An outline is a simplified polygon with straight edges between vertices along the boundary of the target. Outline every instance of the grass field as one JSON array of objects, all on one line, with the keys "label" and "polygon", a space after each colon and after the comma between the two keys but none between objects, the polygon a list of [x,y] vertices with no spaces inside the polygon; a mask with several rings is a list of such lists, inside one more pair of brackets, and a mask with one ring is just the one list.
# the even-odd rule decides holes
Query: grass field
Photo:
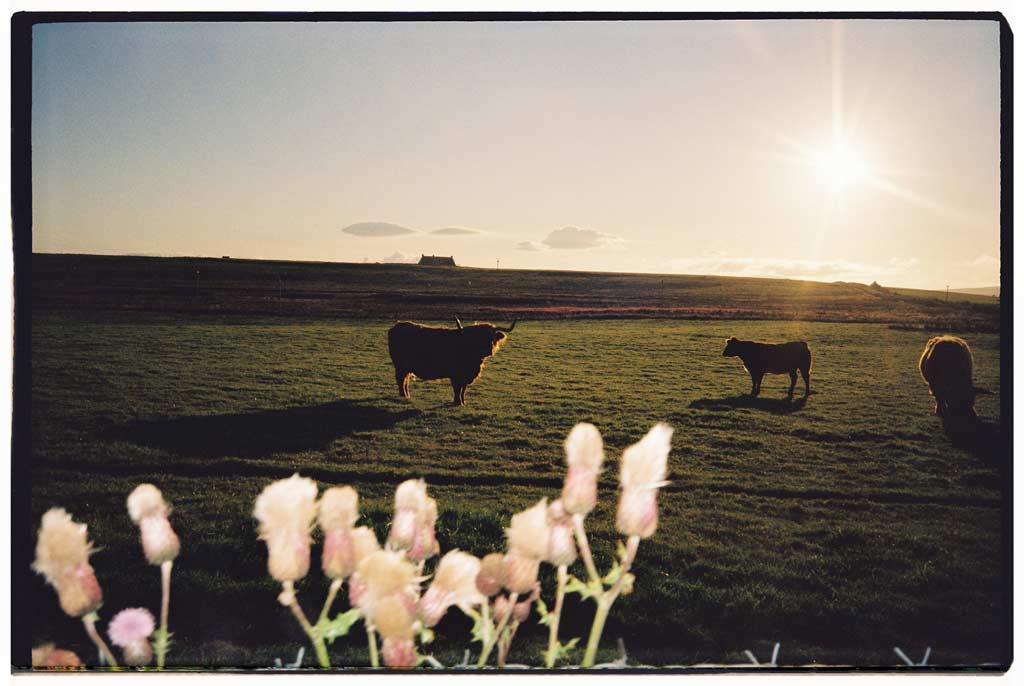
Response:
[{"label": "grass field", "polygon": [[[175,641],[168,663],[186,666],[269,666],[275,656],[290,660],[305,638],[276,597],[251,515],[253,499],[269,481],[298,471],[327,485],[351,484],[360,490],[364,520],[386,535],[394,486],[406,478],[424,476],[441,509],[438,536],[444,551],[455,546],[479,555],[499,548],[511,514],[544,496],[557,497],[564,469],[561,442],[576,421],[591,421],[603,432],[608,451],[599,507],[589,519],[599,566],[607,567],[614,548],[614,513],[619,453],[660,420],[676,429],[658,532],[639,547],[636,590],[617,603],[605,632],[603,658],[616,657],[615,639],[622,637],[632,659],[655,665],[742,660],[744,648],[766,656],[773,642],[782,641],[781,663],[895,665],[894,644],[915,655],[931,645],[934,665],[1008,661],[1005,627],[1009,579],[1003,578],[1003,464],[1008,458],[986,441],[955,448],[942,429],[915,363],[932,330],[896,330],[884,324],[785,321],[583,320],[522,322],[467,395],[468,406],[452,409],[446,382],[413,383],[411,402],[398,399],[381,319],[66,309],[51,282],[35,284],[36,306],[32,315],[32,529],[47,507],[67,506],[101,548],[92,559],[106,596],[104,622],[121,607],[159,603],[159,572],[145,564],[123,501],[137,482],[153,481],[172,503],[183,550],[176,565],[170,621]],[[738,360],[720,356],[729,335],[762,340],[806,339],[814,355],[810,398],[787,402],[788,377],[768,376],[760,399],[748,399],[749,379]],[[33,576],[30,586],[32,643],[52,641],[90,656],[80,624],[60,614],[53,591]],[[992,432],[1000,431],[999,334],[971,332],[976,384],[995,392],[978,398],[977,410]],[[434,652],[447,665],[460,660],[469,622],[453,612],[440,626]],[[510,661],[539,664],[543,629],[532,618],[517,637]],[[564,637],[585,634],[593,609],[572,598],[563,621]],[[331,648],[335,664],[366,664],[365,644],[356,637]],[[298,588],[309,613],[322,602],[327,585],[317,569]],[[552,597],[551,569],[545,569],[545,598]],[[906,320],[924,328],[931,317]]]}]

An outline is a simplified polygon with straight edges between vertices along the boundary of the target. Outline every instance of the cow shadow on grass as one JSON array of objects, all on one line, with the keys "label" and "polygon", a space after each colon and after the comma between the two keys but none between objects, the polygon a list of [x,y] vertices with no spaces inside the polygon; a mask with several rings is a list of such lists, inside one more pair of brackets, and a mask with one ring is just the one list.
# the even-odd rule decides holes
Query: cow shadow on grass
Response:
[{"label": "cow shadow on grass", "polygon": [[390,429],[400,422],[421,414],[416,408],[394,411],[346,400],[340,400],[320,405],[222,415],[190,416],[160,420],[140,420],[112,429],[108,438],[127,441],[184,455],[203,457],[235,456],[242,457],[264,457],[279,453],[286,453],[325,448],[335,440],[357,432]]},{"label": "cow shadow on grass", "polygon": [[969,453],[980,461],[991,464],[1002,465],[1006,462],[1005,448],[1001,431],[998,425],[978,419],[959,419],[943,418],[942,423],[943,429],[953,446]]},{"label": "cow shadow on grass", "polygon": [[703,409],[717,411],[739,408],[749,408],[768,412],[774,414],[789,414],[800,410],[807,404],[807,396],[772,398],[745,394],[720,398],[705,398],[692,401],[688,406],[693,409]]}]

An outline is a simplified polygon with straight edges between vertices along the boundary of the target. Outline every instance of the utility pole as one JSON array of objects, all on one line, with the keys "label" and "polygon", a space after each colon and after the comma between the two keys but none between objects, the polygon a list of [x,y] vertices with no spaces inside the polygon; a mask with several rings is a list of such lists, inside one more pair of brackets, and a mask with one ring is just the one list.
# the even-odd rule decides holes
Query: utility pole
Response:
[{"label": "utility pole", "polygon": [[500,270],[500,259],[497,259],[496,262],[496,269]]},{"label": "utility pole", "polygon": [[949,298],[949,285],[947,285],[946,288],[946,302],[948,302]]}]

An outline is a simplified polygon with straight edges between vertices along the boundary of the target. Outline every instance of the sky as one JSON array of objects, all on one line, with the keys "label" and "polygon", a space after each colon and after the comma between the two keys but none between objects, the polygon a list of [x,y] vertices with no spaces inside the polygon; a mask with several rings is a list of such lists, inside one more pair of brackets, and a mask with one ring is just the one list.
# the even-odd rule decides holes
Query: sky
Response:
[{"label": "sky", "polygon": [[465,266],[784,277],[939,289],[999,284],[999,28],[996,22],[925,20],[746,20],[742,21],[241,23],[78,23],[35,26],[33,36],[33,251],[111,254],[192,255],[355,262],[416,261],[421,254],[452,255]]}]

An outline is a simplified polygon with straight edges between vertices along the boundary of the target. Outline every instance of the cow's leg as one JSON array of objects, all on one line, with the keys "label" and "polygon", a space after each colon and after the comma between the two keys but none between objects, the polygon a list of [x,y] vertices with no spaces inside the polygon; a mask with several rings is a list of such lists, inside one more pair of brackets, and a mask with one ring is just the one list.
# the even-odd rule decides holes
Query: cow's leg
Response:
[{"label": "cow's leg", "polygon": [[753,387],[751,393],[754,397],[755,396],[759,395],[764,374],[764,372],[751,372]]},{"label": "cow's leg", "polygon": [[397,370],[396,369],[395,375],[400,397],[409,398],[408,381],[409,373]]},{"label": "cow's leg", "polygon": [[800,368],[800,371],[802,376],[805,383],[805,395],[809,395],[809,369]]},{"label": "cow's leg", "polygon": [[452,379],[451,383],[453,391],[453,400],[452,404],[455,406],[461,405],[461,395],[462,387],[460,383],[454,379]]},{"label": "cow's leg", "polygon": [[461,405],[465,405],[465,397],[468,386],[468,384],[466,384],[461,387],[460,396],[460,403]]},{"label": "cow's leg", "polygon": [[788,392],[788,396],[792,397],[794,393],[795,386],[797,379],[797,370],[791,370],[789,374],[791,379],[791,385]]}]

